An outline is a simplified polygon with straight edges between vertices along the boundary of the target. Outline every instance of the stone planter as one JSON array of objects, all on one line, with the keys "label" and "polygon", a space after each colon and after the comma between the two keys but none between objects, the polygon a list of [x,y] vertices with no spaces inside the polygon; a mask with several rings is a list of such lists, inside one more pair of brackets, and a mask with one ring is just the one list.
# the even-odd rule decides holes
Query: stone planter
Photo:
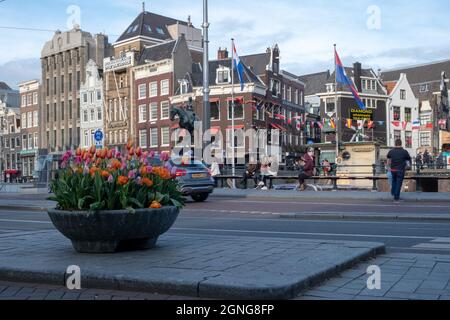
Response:
[{"label": "stone planter", "polygon": [[61,232],[64,236],[71,240],[75,250],[80,253],[111,253],[119,251],[138,250],[149,249],[155,246],[157,241],[158,237],[168,231],[172,226],[176,220],[179,214],[179,209],[175,207],[164,207],[160,209],[141,209],[137,210],[133,214],[126,210],[114,211],[103,211],[89,214],[85,212],[50,210],[48,212],[50,218],[57,230]]}]

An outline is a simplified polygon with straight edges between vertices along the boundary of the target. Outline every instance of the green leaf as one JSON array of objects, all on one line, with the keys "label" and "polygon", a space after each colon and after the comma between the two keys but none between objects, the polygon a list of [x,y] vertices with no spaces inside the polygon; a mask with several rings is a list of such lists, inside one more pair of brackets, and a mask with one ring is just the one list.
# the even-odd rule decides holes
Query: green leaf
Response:
[{"label": "green leaf", "polygon": [[178,208],[180,208],[180,210],[183,206],[184,205],[180,202],[174,199],[172,199],[170,200],[172,204]]},{"label": "green leaf", "polygon": [[139,208],[143,208],[144,206],[141,202],[134,198],[130,198],[129,197],[128,202],[135,205]]}]

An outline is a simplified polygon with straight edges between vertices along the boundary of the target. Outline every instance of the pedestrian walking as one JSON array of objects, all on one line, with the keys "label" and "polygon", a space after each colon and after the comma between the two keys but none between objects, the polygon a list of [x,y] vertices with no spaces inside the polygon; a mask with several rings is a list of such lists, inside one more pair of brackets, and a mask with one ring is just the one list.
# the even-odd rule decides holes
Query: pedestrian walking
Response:
[{"label": "pedestrian walking", "polygon": [[410,167],[411,159],[409,154],[402,146],[402,140],[398,138],[395,142],[395,148],[390,151],[387,156],[388,160],[388,166],[390,169],[392,176],[392,184],[391,193],[394,197],[394,201],[396,202],[400,201],[400,195],[403,182],[405,175],[406,170]]},{"label": "pedestrian walking", "polygon": [[220,167],[215,157],[214,157],[212,161],[210,170],[212,178],[213,178],[215,182],[215,186],[217,189],[217,180],[216,178],[221,175]]},{"label": "pedestrian walking", "polygon": [[306,188],[305,180],[311,178],[314,174],[314,150],[310,148],[309,148],[306,153],[300,160],[300,165],[302,166],[302,170],[299,175],[299,190],[303,192]]}]

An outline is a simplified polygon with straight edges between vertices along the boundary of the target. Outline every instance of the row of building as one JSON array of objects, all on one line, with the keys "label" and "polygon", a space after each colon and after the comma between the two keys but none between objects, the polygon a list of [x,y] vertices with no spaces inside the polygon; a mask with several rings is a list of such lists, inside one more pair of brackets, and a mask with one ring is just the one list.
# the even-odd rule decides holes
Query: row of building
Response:
[{"label": "row of building", "polygon": [[[104,34],[93,35],[78,28],[65,32],[56,32],[51,40],[45,44],[41,54],[42,79],[20,83],[18,93],[0,82],[1,158],[1,173],[21,171],[22,175],[32,177],[35,173],[39,158],[51,155],[57,158],[67,150],[94,145],[123,148],[130,139],[143,149],[161,152],[170,151],[176,141],[171,141],[171,134],[179,128],[177,121],[171,120],[170,111],[173,106],[185,106],[191,102],[198,118],[203,119],[203,54],[201,30],[194,27],[190,20],[182,21],[148,12],[143,10],[112,46]],[[296,75],[281,69],[280,48],[276,44],[264,52],[240,57],[245,66],[243,91],[240,84],[232,84],[231,78],[239,79],[232,67],[231,58],[227,49],[219,49],[216,59],[209,61],[211,128],[213,132],[221,132],[227,138],[234,129],[277,129],[281,131],[280,141],[282,161],[308,144],[326,143],[333,144],[339,131],[339,141],[374,141],[390,147],[395,139],[401,138],[412,155],[422,148],[438,152],[443,141],[448,138],[448,98],[445,74],[450,74],[450,60],[381,73],[362,68],[360,63],[345,69],[368,108],[363,113],[358,110],[350,92],[344,87],[335,87],[334,74],[329,71],[308,75]],[[232,114],[232,92],[234,92],[234,118]]]}]

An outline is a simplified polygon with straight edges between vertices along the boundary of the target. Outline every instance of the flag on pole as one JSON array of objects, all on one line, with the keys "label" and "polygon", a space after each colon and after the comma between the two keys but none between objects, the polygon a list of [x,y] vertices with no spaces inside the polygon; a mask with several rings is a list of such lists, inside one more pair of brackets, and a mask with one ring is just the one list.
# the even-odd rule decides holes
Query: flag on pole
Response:
[{"label": "flag on pole", "polygon": [[353,120],[351,119],[347,119],[346,123],[346,127],[350,129],[352,128]]},{"label": "flag on pole", "polygon": [[368,120],[368,129],[374,129],[374,121],[370,120],[369,122]]},{"label": "flag on pole", "polygon": [[330,126],[332,129],[336,129],[336,124],[334,118],[330,118]]},{"label": "flag on pole", "polygon": [[233,46],[232,50],[233,54],[234,67],[235,67],[238,74],[239,79],[241,86],[241,91],[245,90],[244,89],[244,66],[239,57],[237,53],[235,45],[233,41]]},{"label": "flag on pole", "polygon": [[420,128],[420,120],[415,120],[414,122],[413,120],[412,126],[412,130],[419,130]]},{"label": "flag on pole", "polygon": [[403,121],[402,124],[403,131],[404,130],[406,130],[408,122],[407,121]]},{"label": "flag on pole", "polygon": [[358,120],[357,123],[358,129],[363,128],[364,124],[365,124],[365,120]]},{"label": "flag on pole", "polygon": [[358,92],[350,80],[347,76],[343,65],[336,50],[335,49],[336,77],[336,82],[339,83],[344,84],[349,88],[353,95],[360,109],[364,110],[367,108],[366,107],[360,97]]}]

